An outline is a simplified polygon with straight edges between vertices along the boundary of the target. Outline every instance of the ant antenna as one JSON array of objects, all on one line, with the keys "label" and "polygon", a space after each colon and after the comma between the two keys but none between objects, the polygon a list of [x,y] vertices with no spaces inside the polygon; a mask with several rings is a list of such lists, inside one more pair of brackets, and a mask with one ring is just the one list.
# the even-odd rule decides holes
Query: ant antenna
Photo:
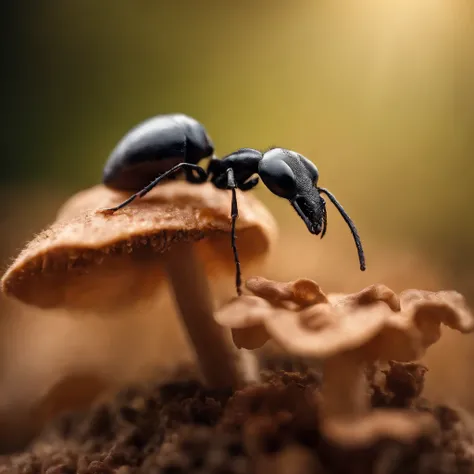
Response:
[{"label": "ant antenna", "polygon": [[125,207],[137,198],[142,198],[156,186],[162,180],[182,169],[196,170],[199,176],[203,181],[207,179],[207,174],[205,170],[198,165],[183,162],[176,165],[169,170],[162,174],[140,191],[129,198],[117,206],[109,209],[105,209],[105,211],[113,213],[114,212]]},{"label": "ant antenna", "polygon": [[338,210],[349,227],[355,242],[357,249],[361,271],[365,271],[366,267],[364,254],[361,241],[356,228],[353,222],[339,202],[337,200],[334,195],[324,188],[317,188],[319,192],[327,195],[327,196]]},{"label": "ant antenna", "polygon": [[238,208],[236,192],[237,185],[235,179],[234,172],[232,168],[227,168],[227,185],[231,190],[232,194],[231,215],[232,222],[231,227],[231,244],[233,252],[236,270],[235,283],[238,296],[241,296],[242,293],[241,288],[241,269],[236,243],[236,221],[238,217]]}]

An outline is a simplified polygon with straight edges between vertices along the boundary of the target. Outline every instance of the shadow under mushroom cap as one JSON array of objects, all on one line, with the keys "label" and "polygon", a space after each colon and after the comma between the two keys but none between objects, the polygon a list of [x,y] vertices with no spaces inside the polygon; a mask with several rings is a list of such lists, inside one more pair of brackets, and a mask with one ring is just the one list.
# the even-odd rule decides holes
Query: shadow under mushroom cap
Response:
[{"label": "shadow under mushroom cap", "polygon": [[[158,186],[144,198],[137,200],[113,215],[105,215],[99,210],[121,203],[128,195],[100,185],[76,194],[60,209],[56,222],[29,242],[2,278],[2,286],[5,293],[29,304],[44,308],[59,307],[78,309],[110,310],[112,306],[118,307],[135,300],[150,297],[165,280],[160,263],[163,254],[170,245],[179,242],[195,242],[197,253],[211,278],[224,272],[230,274],[235,271],[230,243],[230,194],[226,191],[218,190],[209,183],[197,185],[176,181]],[[258,262],[267,255],[276,237],[276,224],[268,210],[251,194],[238,192],[240,214],[237,223],[238,248],[243,267]]]}]

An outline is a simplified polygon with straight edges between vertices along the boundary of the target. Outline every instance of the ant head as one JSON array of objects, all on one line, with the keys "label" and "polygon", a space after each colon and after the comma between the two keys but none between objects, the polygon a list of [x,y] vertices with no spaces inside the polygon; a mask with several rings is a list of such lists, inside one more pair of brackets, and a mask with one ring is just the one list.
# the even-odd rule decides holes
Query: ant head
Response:
[{"label": "ant head", "polygon": [[361,271],[365,270],[365,258],[361,242],[356,227],[344,209],[337,200],[334,195],[324,188],[318,187],[319,174],[315,165],[303,156],[293,151],[280,148],[276,148],[265,152],[259,164],[258,173],[269,190],[278,196],[287,199],[305,223],[308,229],[312,234],[324,236],[327,228],[327,217],[325,201],[320,194],[325,194],[336,207],[349,227],[357,248]]},{"label": "ant head", "polygon": [[295,210],[305,223],[309,231],[313,234],[318,235],[322,232],[324,236],[326,217],[325,201],[321,197],[318,191],[317,186],[319,175],[317,168],[314,164],[296,152],[280,148],[275,148],[266,152],[259,164],[259,174],[263,182],[272,193],[289,201]]}]

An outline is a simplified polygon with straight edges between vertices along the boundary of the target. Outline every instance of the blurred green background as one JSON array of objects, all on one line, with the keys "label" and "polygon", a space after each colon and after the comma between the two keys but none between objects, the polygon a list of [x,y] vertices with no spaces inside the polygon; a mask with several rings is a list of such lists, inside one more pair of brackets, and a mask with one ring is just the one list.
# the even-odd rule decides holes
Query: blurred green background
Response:
[{"label": "blurred green background", "polygon": [[[2,28],[2,145],[0,182],[3,201],[1,212],[1,248],[4,262],[35,232],[53,218],[57,205],[74,191],[100,181],[103,162],[117,141],[129,128],[150,115],[177,111],[193,115],[205,124],[221,155],[243,146],[262,148],[275,145],[296,149],[319,165],[322,184],[334,192],[349,211],[362,233],[386,247],[407,245],[427,256],[464,290],[471,290],[474,264],[472,206],[474,169],[474,35],[472,2],[457,0],[404,0],[380,2],[373,0],[240,1],[126,1],[58,0],[45,2],[2,2],[0,13]],[[260,188],[257,192],[277,215],[281,225],[301,226],[287,205]]]},{"label": "blurred green background", "polygon": [[[175,0],[56,0],[33,2],[0,2],[2,74],[0,197],[0,263],[3,270],[27,240],[53,220],[58,206],[74,192],[100,182],[104,162],[117,141],[135,124],[154,114],[177,112],[189,114],[205,124],[221,156],[241,147],[265,148],[276,145],[297,150],[318,164],[321,185],[333,191],[357,224],[366,248],[368,271],[361,276],[350,234],[334,208],[329,209],[329,231],[324,241],[313,238],[288,204],[260,187],[255,191],[274,213],[281,227],[280,243],[270,268],[271,275],[286,279],[304,276],[317,279],[327,291],[357,291],[364,285],[381,281],[399,290],[406,287],[457,288],[474,304],[474,222],[472,208],[474,189],[474,3],[469,0],[263,0],[259,1]],[[52,369],[76,336],[78,352],[104,358],[103,366],[124,369],[125,359],[138,353],[147,334],[147,353],[127,367],[130,373],[156,353],[155,333],[165,341],[168,335],[154,314],[135,321],[134,339],[127,324],[82,325],[52,315],[40,320],[2,307],[1,331],[8,344],[2,342],[1,417],[11,412],[12,401],[25,392],[34,400],[47,373],[73,371],[78,365],[74,354],[59,368]],[[466,371],[471,370],[472,340],[447,337],[431,352],[429,394],[449,395],[474,409],[472,390]],[[28,421],[26,394],[18,409]],[[17,414],[11,418],[19,433]],[[111,341],[105,349],[101,336]],[[6,422],[7,439],[12,433]]]}]

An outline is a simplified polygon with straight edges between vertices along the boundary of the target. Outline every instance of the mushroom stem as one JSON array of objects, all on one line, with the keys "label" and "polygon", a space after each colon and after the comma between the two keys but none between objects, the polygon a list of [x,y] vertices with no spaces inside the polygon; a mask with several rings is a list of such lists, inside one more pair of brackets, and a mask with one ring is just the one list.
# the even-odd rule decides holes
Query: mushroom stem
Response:
[{"label": "mushroom stem", "polygon": [[252,351],[244,349],[239,349],[239,367],[243,375],[245,384],[257,383],[261,382],[260,369],[260,364],[257,356]]},{"label": "mushroom stem", "polygon": [[351,352],[345,352],[347,353],[337,354],[325,360],[323,364],[323,374],[322,393],[324,408],[324,416],[328,418],[356,417],[363,414],[369,410],[369,404],[368,385],[365,373],[365,365],[357,353]]},{"label": "mushroom stem", "polygon": [[206,274],[194,251],[193,243],[187,242],[175,243],[164,255],[165,259],[165,268],[174,293],[175,300],[195,351],[203,374],[207,383],[213,388],[226,387],[238,388],[241,384],[241,378],[237,366],[237,358],[232,348],[230,337],[225,329],[215,322],[213,314],[213,305],[208,282]]}]

